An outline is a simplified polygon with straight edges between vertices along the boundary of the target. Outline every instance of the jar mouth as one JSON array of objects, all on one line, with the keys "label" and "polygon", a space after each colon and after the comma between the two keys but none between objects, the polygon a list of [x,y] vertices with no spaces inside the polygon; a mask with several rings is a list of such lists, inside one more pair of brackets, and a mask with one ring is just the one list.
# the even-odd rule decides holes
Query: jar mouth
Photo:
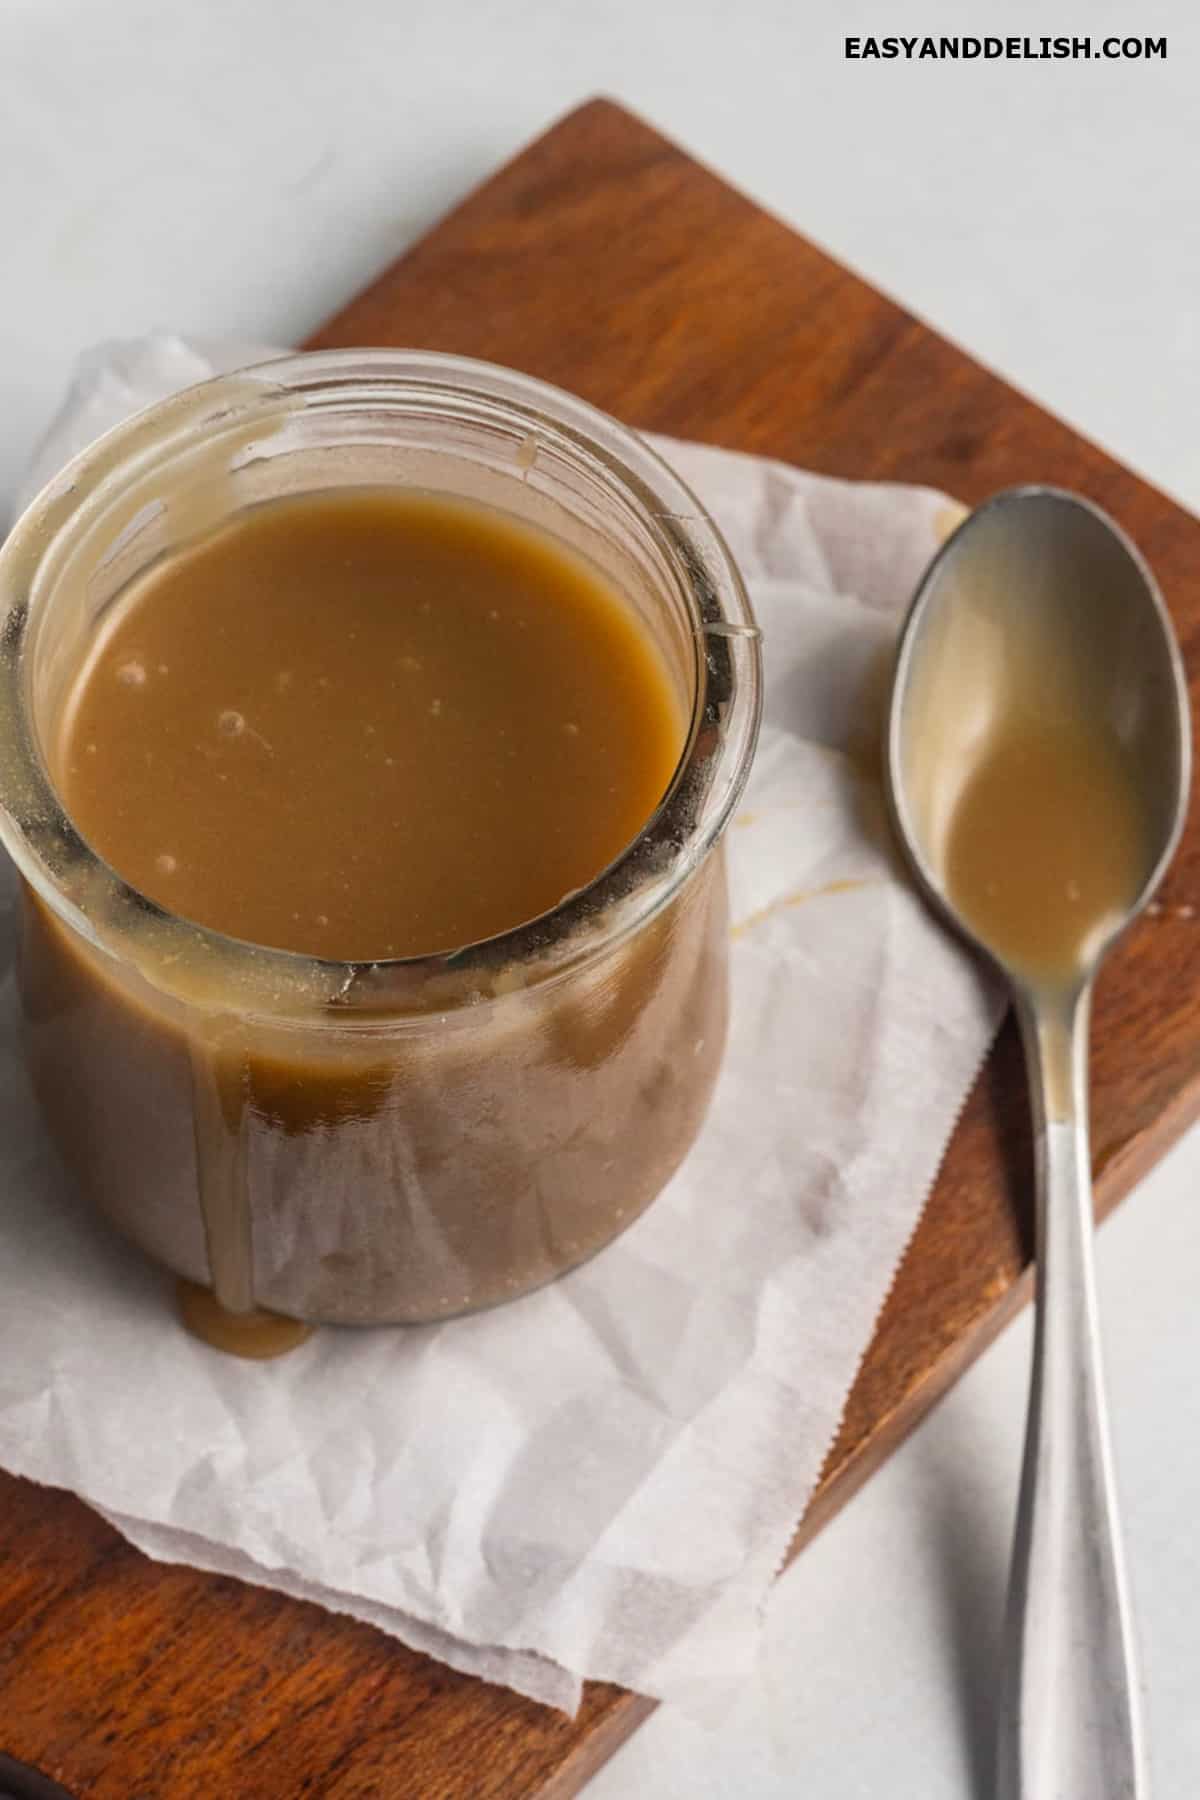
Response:
[{"label": "jar mouth", "polygon": [[[606,952],[665,906],[720,838],[750,773],[761,712],[761,652],[750,602],[728,547],[698,499],[640,436],[566,391],[493,364],[434,352],[358,350],[300,353],[201,383],[132,417],[82,452],[31,503],[0,550],[0,839],[35,892],[73,932],[141,968],[155,987],[175,988],[181,960],[190,965],[189,998],[199,999],[208,984],[195,973],[207,968],[216,987],[237,989],[239,1006],[281,1017],[321,1000],[358,1013],[453,1007],[556,977]],[[536,917],[460,948],[369,962],[327,959],[237,939],[172,913],[126,881],[79,835],[50,776],[33,715],[30,666],[46,596],[91,533],[120,541],[141,520],[173,458],[223,456],[243,469],[298,426],[318,437],[326,420],[395,418],[407,410],[446,424],[490,420],[518,443],[516,460],[527,477],[540,451],[575,469],[638,524],[677,590],[693,637],[695,674],[691,715],[677,768],[658,806],[629,844],[587,884]]]}]

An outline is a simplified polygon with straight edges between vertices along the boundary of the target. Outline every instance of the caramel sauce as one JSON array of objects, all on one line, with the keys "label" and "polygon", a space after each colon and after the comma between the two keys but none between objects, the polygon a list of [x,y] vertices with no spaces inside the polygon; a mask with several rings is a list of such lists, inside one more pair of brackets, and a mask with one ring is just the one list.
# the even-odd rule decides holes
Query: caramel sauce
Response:
[{"label": "caramel sauce", "polygon": [[237,1313],[221,1305],[209,1289],[180,1278],[175,1286],[181,1320],[191,1333],[214,1348],[251,1360],[268,1360],[291,1351],[309,1338],[315,1328],[300,1321],[256,1308]]},{"label": "caramel sauce", "polygon": [[351,490],[270,502],[247,512],[155,565],[122,596],[75,685],[53,760],[62,797],[81,834],[127,881],[171,912],[243,940],[332,959],[369,961],[449,950],[493,936],[543,913],[596,876],[636,835],[667,791],[687,728],[655,646],[628,606],[588,564],[549,537],[481,506],[440,497]]},{"label": "caramel sauce", "polygon": [[1036,976],[1067,976],[1132,904],[1145,871],[1142,825],[1133,775],[1115,737],[1098,722],[1070,712],[1057,719],[1030,715],[1018,709],[999,720],[967,775],[949,822],[945,853],[945,880],[952,900],[981,941],[1003,961]]},{"label": "caramel sauce", "polygon": [[[172,913],[231,936],[317,958],[368,962],[455,949],[533,919],[597,876],[638,833],[668,789],[688,725],[663,655],[629,603],[567,546],[495,511],[448,498],[360,489],[271,501],[164,555],[117,597],[71,690],[49,758],[67,809],[84,839],[127,881]],[[22,979],[34,1077],[67,1157],[103,1209],[145,1249],[182,1275],[178,1301],[187,1328],[225,1352],[266,1358],[304,1341],[311,1321],[439,1318],[523,1292],[588,1256],[652,1198],[692,1139],[714,1078],[725,1026],[724,878],[717,859],[579,986],[499,999],[470,1030],[413,1032],[389,1042],[353,1036],[315,1002],[312,1032],[277,1030],[240,1014],[235,997],[178,1005],[66,932],[27,894]]]}]

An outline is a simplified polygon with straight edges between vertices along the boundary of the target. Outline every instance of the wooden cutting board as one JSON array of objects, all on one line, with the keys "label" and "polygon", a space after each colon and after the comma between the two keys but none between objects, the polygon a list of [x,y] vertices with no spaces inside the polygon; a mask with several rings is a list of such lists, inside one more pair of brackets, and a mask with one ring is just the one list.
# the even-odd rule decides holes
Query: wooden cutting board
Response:
[{"label": "wooden cutting board", "polygon": [[[1200,661],[1200,524],[614,105],[597,101],[572,114],[470,198],[312,340],[313,346],[406,344],[491,358],[567,386],[636,425],[771,455],[838,475],[936,484],[968,501],[1032,478],[1080,489],[1109,509],[1135,537],[1159,574],[1176,621],[1195,693]],[[414,1655],[372,1630],[248,1586],[146,1562],[73,1497],[0,1477],[0,1748],[60,1779],[82,1800],[280,1800],[380,1796],[392,1800],[563,1800],[645,1716],[647,1704],[610,1687],[592,1686],[574,1722]],[[1007,1030],[972,1094],[867,1355],[798,1543],[836,1510],[1015,1311],[1027,1289],[1031,1152],[1018,1047]],[[1145,919],[1110,960],[1095,1010],[1093,1099],[1098,1209],[1107,1211],[1200,1109],[1200,843],[1193,816],[1155,916]]]}]

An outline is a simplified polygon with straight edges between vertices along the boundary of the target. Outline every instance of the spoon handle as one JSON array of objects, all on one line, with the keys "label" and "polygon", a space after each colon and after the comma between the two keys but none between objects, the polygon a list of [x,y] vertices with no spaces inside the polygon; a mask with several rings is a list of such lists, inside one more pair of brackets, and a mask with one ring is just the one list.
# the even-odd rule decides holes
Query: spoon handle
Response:
[{"label": "spoon handle", "polygon": [[997,1800],[1145,1800],[1148,1790],[1141,1729],[1135,1649],[1122,1556],[1102,1374],[1093,1266],[1093,1219],[1088,1134],[1087,1069],[1090,986],[1069,997],[1026,995],[1018,1002],[1033,1094],[1037,1152],[1036,1319],[1028,1422],[1011,1573],[998,1743]]}]

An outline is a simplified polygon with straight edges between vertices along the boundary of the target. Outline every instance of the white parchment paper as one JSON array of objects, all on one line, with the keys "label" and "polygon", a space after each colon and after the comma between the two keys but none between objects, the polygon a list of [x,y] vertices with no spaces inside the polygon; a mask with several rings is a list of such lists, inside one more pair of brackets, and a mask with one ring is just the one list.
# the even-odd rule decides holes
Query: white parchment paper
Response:
[{"label": "white parchment paper", "polygon": [[[720,522],[749,584],[766,641],[767,707],[757,766],[729,839],[733,919],[731,1040],[712,1111],[693,1153],[655,1205],[611,1249],[552,1287],[498,1311],[425,1329],[326,1330],[278,1364],[241,1364],[199,1345],[175,1323],[169,1279],[115,1239],[73,1196],[36,1117],[17,1042],[7,875],[0,914],[0,1463],[24,1476],[77,1491],[150,1555],[242,1577],[362,1618],[447,1662],[569,1709],[589,1676],[705,1708],[754,1662],[761,1604],[816,1479],[875,1320],[1001,1010],[999,994],[929,917],[892,865],[869,755],[889,649],[902,609],[951,514],[932,491],[833,482],[748,457],[664,441],[660,447]],[[121,414],[247,355],[162,337],[93,351],[37,461],[36,480]]]}]

